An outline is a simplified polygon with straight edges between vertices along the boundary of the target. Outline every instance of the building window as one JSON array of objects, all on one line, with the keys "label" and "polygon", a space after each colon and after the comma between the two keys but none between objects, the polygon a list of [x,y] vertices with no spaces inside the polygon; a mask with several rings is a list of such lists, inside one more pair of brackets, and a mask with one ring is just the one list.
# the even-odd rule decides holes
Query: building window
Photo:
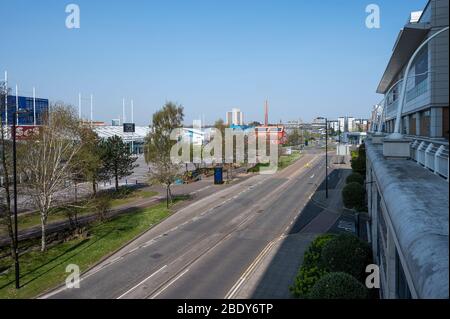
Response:
[{"label": "building window", "polygon": [[412,135],[416,135],[416,119],[415,115],[410,115],[409,120],[409,134]]},{"label": "building window", "polygon": [[419,54],[416,59],[415,68],[415,74],[419,76],[415,76],[415,84],[416,86],[428,78],[428,73],[426,73],[428,70],[428,45],[425,45],[421,50]]},{"label": "building window", "polygon": [[396,249],[396,286],[397,298],[400,299],[410,299],[412,298],[410,290],[408,286],[405,274],[397,251]]},{"label": "building window", "polygon": [[444,107],[443,109],[442,107],[442,129],[443,137],[447,139],[448,141],[449,137],[449,109],[448,107]]},{"label": "building window", "polygon": [[406,117],[402,117],[402,134],[409,134],[408,130],[407,130],[409,122],[408,119],[408,117],[404,116]]},{"label": "building window", "polygon": [[420,134],[423,136],[429,137],[430,135],[430,110],[425,111],[421,112],[420,119]]}]

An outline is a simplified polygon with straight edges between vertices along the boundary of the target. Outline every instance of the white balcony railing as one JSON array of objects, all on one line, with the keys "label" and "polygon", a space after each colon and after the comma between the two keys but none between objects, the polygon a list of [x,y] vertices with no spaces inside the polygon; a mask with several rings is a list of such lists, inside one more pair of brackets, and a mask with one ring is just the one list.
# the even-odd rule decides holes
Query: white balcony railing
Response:
[{"label": "white balcony railing", "polygon": [[421,137],[413,136],[407,136],[413,139],[413,142],[411,144],[411,158],[419,164],[424,167],[428,169],[434,173],[448,180],[449,180],[449,145],[448,141],[437,139],[433,139]]}]

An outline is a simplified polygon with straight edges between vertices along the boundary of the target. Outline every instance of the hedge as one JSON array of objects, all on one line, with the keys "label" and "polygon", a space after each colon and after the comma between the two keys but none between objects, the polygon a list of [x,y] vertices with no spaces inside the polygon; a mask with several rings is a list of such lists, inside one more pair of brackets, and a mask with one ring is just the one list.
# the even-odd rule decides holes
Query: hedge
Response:
[{"label": "hedge", "polygon": [[353,209],[362,210],[365,206],[365,191],[364,187],[360,184],[356,182],[351,182],[344,187],[342,191],[342,196],[344,205],[346,208]]},{"label": "hedge", "polygon": [[321,252],[321,267],[328,272],[344,272],[353,276],[361,282],[365,282],[366,274],[366,266],[372,263],[371,249],[367,243],[352,235],[348,234],[341,234],[326,243]]},{"label": "hedge", "polygon": [[321,266],[321,253],[324,246],[331,240],[336,237],[336,235],[330,234],[326,234],[317,237],[310,245],[308,249],[304,255],[303,263],[295,279],[294,284],[290,288],[291,293],[298,298],[307,298],[310,290],[314,285],[321,277],[327,273]]},{"label": "hedge", "polygon": [[368,292],[366,288],[356,279],[352,276],[348,274],[341,272],[335,272],[324,275],[312,288],[309,297],[312,299],[368,299]]},{"label": "hedge", "polygon": [[364,179],[362,175],[358,173],[353,173],[349,175],[346,180],[346,184],[348,184],[354,182],[358,183],[362,185],[364,185]]},{"label": "hedge", "polygon": [[327,272],[321,268],[317,266],[311,267],[304,267],[302,266],[295,279],[293,286],[290,287],[290,290],[293,295],[298,298],[308,298],[311,289],[323,276],[327,274]]},{"label": "hedge", "polygon": [[363,144],[359,147],[358,152],[358,156],[357,154],[356,158],[354,153],[352,153],[351,165],[353,172],[361,174],[363,176],[365,176],[366,172],[366,154],[365,145]]}]

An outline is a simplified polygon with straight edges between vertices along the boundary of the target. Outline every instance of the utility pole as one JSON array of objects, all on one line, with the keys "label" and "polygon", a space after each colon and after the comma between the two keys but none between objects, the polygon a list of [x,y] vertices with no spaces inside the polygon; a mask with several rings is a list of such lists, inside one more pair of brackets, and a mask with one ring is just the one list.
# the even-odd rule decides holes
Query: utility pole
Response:
[{"label": "utility pole", "polygon": [[[133,124],[134,126],[134,102],[135,101],[131,100],[131,121]],[[132,154],[134,154],[134,132],[132,132],[132,136],[131,143]]]},{"label": "utility pole", "polygon": [[90,112],[91,128],[93,124],[93,94],[91,94],[90,97]]},{"label": "utility pole", "polygon": [[327,200],[328,198],[328,122],[326,117],[325,119],[325,130],[326,144],[325,142],[326,149],[325,160],[326,158],[325,165],[325,180],[326,196]]},{"label": "utility pole", "polygon": [[6,70],[5,72],[5,126],[7,129],[8,125],[8,74]]},{"label": "utility pole", "polygon": [[325,122],[325,185],[326,197],[328,200],[328,122],[327,118],[319,117],[318,120],[324,120]]},{"label": "utility pole", "polygon": [[126,118],[125,105],[125,98],[123,98],[122,105],[123,103],[122,107],[123,105],[122,110],[123,111],[122,114],[123,112],[122,116],[122,120],[124,124],[126,122]]},{"label": "utility pole", "polygon": [[35,127],[37,123],[36,122],[36,94],[35,87],[33,87],[33,123]]},{"label": "utility pole", "polygon": [[13,113],[12,135],[13,141],[13,176],[14,180],[13,184],[14,208],[14,234],[15,268],[15,285],[16,289],[20,289],[20,274],[19,260],[18,237],[18,227],[17,204],[17,162],[16,139],[16,126],[18,115],[17,117],[17,111]]},{"label": "utility pole", "polygon": [[18,91],[18,86],[17,83],[15,88],[16,98],[16,108],[15,115],[16,113],[15,120],[15,125],[18,125],[18,118],[17,114],[19,110],[19,106]]},{"label": "utility pole", "polygon": [[82,117],[81,106],[82,108],[81,103],[82,103],[81,100],[81,93],[79,93],[78,98],[78,114],[80,122]]}]

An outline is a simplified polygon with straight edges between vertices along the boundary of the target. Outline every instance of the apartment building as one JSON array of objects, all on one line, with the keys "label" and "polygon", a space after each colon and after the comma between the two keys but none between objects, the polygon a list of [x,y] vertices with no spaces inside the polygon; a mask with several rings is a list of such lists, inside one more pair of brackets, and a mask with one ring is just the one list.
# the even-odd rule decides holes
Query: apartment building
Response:
[{"label": "apartment building", "polygon": [[226,123],[228,126],[235,125],[243,125],[244,123],[243,118],[243,114],[240,109],[234,108],[229,112],[227,112],[226,117]]}]

